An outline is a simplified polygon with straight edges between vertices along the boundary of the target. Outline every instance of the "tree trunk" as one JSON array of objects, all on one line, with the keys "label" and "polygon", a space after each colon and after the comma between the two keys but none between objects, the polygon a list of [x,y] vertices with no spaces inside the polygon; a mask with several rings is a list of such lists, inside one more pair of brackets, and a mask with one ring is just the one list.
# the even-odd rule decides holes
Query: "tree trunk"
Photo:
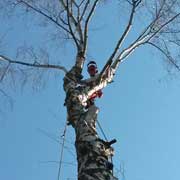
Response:
[{"label": "tree trunk", "polygon": [[[112,144],[99,138],[96,129],[96,125],[97,117],[99,110],[94,104],[87,107],[86,103],[82,97],[86,97],[84,93],[88,94],[88,92],[92,91],[92,87],[90,90],[88,86],[79,86],[80,79],[82,79],[80,70],[78,67],[74,66],[66,75],[64,79],[64,89],[66,93],[66,97],[65,104],[67,108],[68,124],[71,124],[75,130],[76,137],[75,146],[77,155],[78,167],[78,180],[114,180],[118,178],[113,177],[113,165],[110,161],[113,154],[113,149],[110,145]],[[88,98],[87,99],[88,102]]]}]

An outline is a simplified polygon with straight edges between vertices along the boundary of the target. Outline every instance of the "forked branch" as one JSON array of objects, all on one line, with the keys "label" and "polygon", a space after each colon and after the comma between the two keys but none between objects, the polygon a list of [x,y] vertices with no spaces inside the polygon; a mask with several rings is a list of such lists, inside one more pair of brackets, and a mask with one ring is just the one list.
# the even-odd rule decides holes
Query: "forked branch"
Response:
[{"label": "forked branch", "polygon": [[80,49],[80,45],[79,44],[78,39],[75,34],[72,27],[71,20],[70,18],[75,19],[71,17],[74,17],[72,16],[72,12],[70,10],[69,4],[69,0],[66,0],[67,4],[66,8],[67,14],[67,19],[70,32],[71,35],[76,45],[77,49]]},{"label": "forked branch", "polygon": [[117,53],[120,47],[128,34],[132,26],[132,23],[135,12],[135,10],[137,6],[136,2],[135,1],[132,5],[132,8],[128,23],[125,29],[118,42],[116,45],[116,46],[112,54],[109,59],[113,59]]},{"label": "forked branch", "polygon": [[[152,33],[152,29],[153,25],[157,19],[153,20],[145,29],[134,42],[126,48],[120,52],[118,56],[114,62],[112,66],[113,67],[116,69],[121,61],[128,57],[136,48],[147,43],[151,43],[150,42],[156,35],[160,34],[162,30],[176,19],[180,16],[180,13],[178,13],[172,17],[164,23],[156,30],[155,29]],[[174,64],[177,69],[179,68],[173,59],[169,57],[168,59],[170,60],[172,64]],[[160,50],[162,48],[159,47],[159,49],[161,52],[164,52]],[[154,47],[156,46],[154,43]],[[158,47],[158,46],[156,47],[157,49]],[[164,53],[162,54],[166,55]]]},{"label": "forked branch", "polygon": [[[79,11],[79,7],[75,1],[70,1],[71,3],[70,2],[69,4],[69,0],[66,0],[66,4],[64,1],[65,0],[59,0],[60,3],[66,12],[67,16],[67,23],[70,33],[70,34],[72,37],[75,43],[78,50],[79,52],[80,50],[80,48],[83,41],[83,36],[82,29],[79,19],[78,21],[79,17],[75,18],[74,14],[73,13],[73,3],[77,9],[78,8]],[[78,33],[78,37],[76,36],[76,32]]]}]

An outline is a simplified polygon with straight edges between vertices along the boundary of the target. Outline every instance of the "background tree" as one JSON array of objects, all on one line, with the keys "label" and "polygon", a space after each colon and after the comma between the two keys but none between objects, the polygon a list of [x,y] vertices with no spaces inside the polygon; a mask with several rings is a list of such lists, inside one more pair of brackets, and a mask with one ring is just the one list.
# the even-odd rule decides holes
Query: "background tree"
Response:
[{"label": "background tree", "polygon": [[[178,38],[179,33],[178,29],[179,23],[179,1],[150,1],[152,2],[144,1],[144,2],[132,0],[133,1],[126,1],[126,3],[118,1],[115,4],[126,9],[129,14],[126,25],[122,23],[121,27],[117,32],[121,32],[119,38],[113,47],[110,47],[111,52],[109,57],[105,59],[112,59],[115,65],[120,62],[121,62],[131,54],[135,50],[143,45],[149,45],[159,51],[163,54],[168,65],[172,65],[175,69],[179,70],[178,60],[179,36]],[[73,46],[68,47],[68,49],[75,48],[75,52],[82,57],[86,57],[87,52],[88,28],[91,18],[99,1],[81,1],[77,2],[73,1],[59,1],[54,3],[46,1],[46,4],[42,1],[6,1],[2,3],[3,9],[5,8],[4,3],[7,7],[11,7],[9,16],[10,14],[11,16],[12,10],[22,15],[30,15],[29,18],[33,15],[38,15],[38,19],[42,17],[44,21],[43,26],[50,24],[55,25],[55,29],[50,26],[47,27],[48,33],[59,30],[55,37],[57,41],[58,37],[60,33],[60,38],[74,43]],[[1,75],[1,93],[5,98],[9,97],[4,86],[11,77],[14,79],[19,77],[18,82],[22,79],[23,85],[29,79],[39,85],[40,81],[40,77],[42,77],[44,71],[39,71],[39,69],[59,69],[67,72],[65,67],[60,65],[56,62],[50,62],[49,54],[42,48],[37,52],[34,51],[37,50],[26,42],[21,47],[17,49],[16,59],[10,56],[11,52],[1,52],[1,68],[2,66]],[[141,23],[143,21],[134,17],[139,17],[139,15],[145,14],[145,22]],[[110,6],[110,2],[104,2],[106,6]],[[35,71],[32,67],[37,67]],[[48,80],[44,78],[46,82]],[[128,5],[129,9],[126,8]]]}]

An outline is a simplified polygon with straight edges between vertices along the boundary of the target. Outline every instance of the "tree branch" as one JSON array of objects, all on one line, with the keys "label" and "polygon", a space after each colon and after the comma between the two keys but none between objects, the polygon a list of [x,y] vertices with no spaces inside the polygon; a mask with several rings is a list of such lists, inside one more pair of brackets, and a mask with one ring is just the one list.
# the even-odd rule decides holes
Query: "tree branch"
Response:
[{"label": "tree branch", "polygon": [[94,12],[97,5],[99,1],[100,0],[95,0],[93,5],[90,11],[88,16],[87,17],[86,22],[85,20],[84,34],[84,44],[83,51],[84,55],[85,55],[87,48],[88,34],[88,25],[91,18],[93,14],[93,12]]},{"label": "tree branch", "polygon": [[[7,100],[11,108],[12,108],[13,104],[13,98],[8,95],[4,90],[0,89],[0,94],[2,94],[6,99],[7,97]],[[2,100],[2,97],[1,98]]]},{"label": "tree branch", "polygon": [[[73,32],[73,29],[71,23],[71,19],[72,21],[72,23],[75,28],[75,31],[77,31],[79,35],[80,41],[82,44],[83,40],[83,36],[80,22],[74,17],[72,10],[70,10],[69,6],[69,2],[70,1],[66,0],[67,1],[65,5],[65,2],[63,0],[59,0],[59,1],[65,10],[66,10],[67,14],[67,19],[68,23],[67,23],[69,27],[70,33],[72,37],[73,38],[76,45],[79,51],[80,47],[80,46],[78,42],[79,41],[77,37],[75,36],[75,32]],[[73,5],[74,3],[77,8],[79,7],[77,5],[76,2],[73,1]]]},{"label": "tree branch", "polygon": [[137,41],[136,39],[128,48],[126,48],[123,50],[122,51],[118,56],[114,62],[112,66],[113,69],[114,67],[115,71],[118,67],[120,62],[122,62],[122,60],[128,57],[135,49],[141,45],[145,44],[146,40],[147,38],[148,40],[149,35],[147,35]]},{"label": "tree branch", "polygon": [[63,66],[56,65],[50,64],[40,64],[36,62],[34,63],[25,63],[27,62],[13,60],[3,55],[0,55],[0,61],[6,61],[10,64],[17,64],[25,66],[35,67],[38,68],[53,69],[61,70],[65,73],[66,73],[68,72],[66,68]]},{"label": "tree branch", "polygon": [[5,68],[0,78],[0,82],[2,82],[6,74],[6,73],[8,70],[10,66],[10,63],[8,63],[8,64]]},{"label": "tree branch", "polygon": [[70,31],[62,25],[57,22],[57,20],[56,20],[42,11],[41,10],[37,8],[22,0],[17,1],[20,3],[18,4],[23,4],[34,11],[43,16],[49,20],[54,23],[59,27],[69,34],[70,34]]},{"label": "tree branch", "polygon": [[79,20],[81,22],[87,9],[90,2],[90,0],[87,0],[87,1],[82,12],[81,16]]},{"label": "tree branch", "polygon": [[132,26],[132,23],[135,11],[136,6],[135,2],[132,6],[132,8],[129,20],[127,25],[123,33],[116,46],[112,54],[109,59],[113,59],[120,47],[128,34]]},{"label": "tree branch", "polygon": [[[141,45],[142,45],[149,42],[154,36],[161,32],[162,29],[164,28],[173,21],[179,16],[180,16],[180,13],[178,13],[163,24],[156,31],[152,33],[151,30],[151,24],[153,25],[157,19],[153,20],[149,26],[147,26],[146,30],[127,48],[126,48],[122,51],[114,62],[112,66],[113,68],[117,69],[118,66],[121,61],[129,56],[135,49]],[[145,34],[147,31],[150,26],[150,31],[146,34]]]},{"label": "tree branch", "polygon": [[162,29],[168,25],[173,21],[179,16],[180,16],[180,13],[177,14],[171,18],[166,22],[162,25],[161,26],[161,27],[152,34],[147,41],[149,41],[156,35],[161,32]]},{"label": "tree branch", "polygon": [[178,71],[180,71],[180,67],[177,65],[175,61],[172,57],[173,56],[168,55],[164,50],[155,44],[151,42],[148,42],[146,43],[154,47],[158,50],[164,55],[165,55],[165,56],[169,61],[171,63],[176,67]]},{"label": "tree branch", "polygon": [[71,35],[74,40],[75,43],[78,50],[80,49],[80,48],[77,37],[75,35],[72,28],[70,18],[71,16],[72,18],[72,14],[69,10],[69,4],[68,6],[69,3],[68,2],[70,1],[66,0],[67,2],[67,6],[64,7],[66,7],[67,15],[68,24],[70,32]]},{"label": "tree branch", "polygon": [[[59,1],[67,13],[68,10],[70,12],[69,9],[68,1],[66,6],[66,4],[65,4],[63,0],[59,0]],[[69,18],[70,16],[73,22],[74,26],[76,26],[78,22],[77,21],[73,15],[71,11],[71,13],[69,13]]]}]

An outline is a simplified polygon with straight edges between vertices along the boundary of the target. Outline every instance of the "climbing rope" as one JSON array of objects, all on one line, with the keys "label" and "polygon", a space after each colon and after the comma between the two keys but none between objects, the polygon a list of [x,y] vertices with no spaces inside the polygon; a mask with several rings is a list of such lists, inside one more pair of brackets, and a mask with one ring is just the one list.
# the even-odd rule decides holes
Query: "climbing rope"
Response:
[{"label": "climbing rope", "polygon": [[63,140],[62,143],[60,155],[59,167],[58,172],[58,180],[60,180],[61,169],[62,167],[63,155],[65,142],[65,138],[67,127],[67,121],[64,128],[64,131],[62,136],[61,136]]},{"label": "climbing rope", "polygon": [[107,136],[106,136],[104,131],[98,120],[97,119],[97,123],[99,127],[101,132],[104,137],[105,140],[108,141]]},{"label": "climbing rope", "polygon": [[[106,136],[104,131],[98,120],[97,119],[97,123],[101,132],[103,135],[105,140],[108,142],[107,136]],[[113,160],[111,155],[111,162],[113,165]],[[114,174],[113,170],[112,169],[112,174]]]}]

